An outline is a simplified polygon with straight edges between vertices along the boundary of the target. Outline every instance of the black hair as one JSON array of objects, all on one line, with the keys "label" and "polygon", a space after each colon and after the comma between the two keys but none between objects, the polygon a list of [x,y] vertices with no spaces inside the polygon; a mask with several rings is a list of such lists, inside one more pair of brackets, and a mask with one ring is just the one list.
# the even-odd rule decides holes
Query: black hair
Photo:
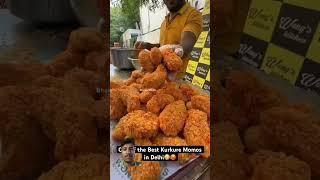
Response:
[{"label": "black hair", "polygon": [[135,145],[134,140],[135,139],[128,138],[124,139],[125,140],[121,143],[121,147],[125,145],[126,144],[131,144]]}]

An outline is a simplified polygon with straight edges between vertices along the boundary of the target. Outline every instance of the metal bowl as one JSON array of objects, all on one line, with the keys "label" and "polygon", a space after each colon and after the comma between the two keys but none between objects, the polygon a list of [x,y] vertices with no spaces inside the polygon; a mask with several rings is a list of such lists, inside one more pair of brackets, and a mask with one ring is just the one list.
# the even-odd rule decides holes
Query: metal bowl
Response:
[{"label": "metal bowl", "polygon": [[115,66],[120,69],[133,69],[134,67],[131,61],[131,60],[127,59],[130,57],[130,58],[134,58],[138,57],[140,50],[135,49],[131,48],[114,48],[114,47],[110,49],[111,61],[111,63]]},{"label": "metal bowl", "polygon": [[129,59],[136,70],[141,70],[141,66],[139,60],[140,59],[132,58],[129,57],[128,59]]}]

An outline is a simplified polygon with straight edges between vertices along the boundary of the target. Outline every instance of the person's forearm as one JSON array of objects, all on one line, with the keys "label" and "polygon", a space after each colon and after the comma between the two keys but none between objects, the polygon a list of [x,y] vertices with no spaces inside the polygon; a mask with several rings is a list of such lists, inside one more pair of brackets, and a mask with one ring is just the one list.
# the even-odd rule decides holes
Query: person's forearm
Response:
[{"label": "person's forearm", "polygon": [[191,52],[196,41],[196,39],[195,35],[191,32],[184,32],[181,39],[181,44],[180,44],[182,47],[184,52],[183,57],[185,57]]}]

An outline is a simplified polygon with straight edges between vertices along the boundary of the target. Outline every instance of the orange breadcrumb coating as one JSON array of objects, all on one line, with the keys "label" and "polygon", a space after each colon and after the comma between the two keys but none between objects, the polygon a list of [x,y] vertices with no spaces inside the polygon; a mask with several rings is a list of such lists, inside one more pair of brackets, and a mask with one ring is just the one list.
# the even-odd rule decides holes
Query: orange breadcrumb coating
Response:
[{"label": "orange breadcrumb coating", "polygon": [[145,49],[141,51],[140,52],[138,58],[141,66],[145,71],[149,72],[153,72],[155,67],[154,66],[151,61],[150,55],[150,51],[149,51]]},{"label": "orange breadcrumb coating", "polygon": [[157,93],[158,94],[168,94],[172,95],[175,99],[176,100],[184,100],[182,101],[187,102],[188,99],[187,98],[182,92],[180,88],[179,90],[179,84],[178,84],[174,82],[168,82],[166,83],[165,83],[163,88],[158,90]]},{"label": "orange breadcrumb coating", "polygon": [[122,102],[126,105],[127,109],[127,112],[131,112],[140,109],[141,104],[139,98],[139,92],[135,87],[131,87],[127,86],[128,87],[124,87],[120,89],[119,88],[120,94],[120,98],[121,96]]},{"label": "orange breadcrumb coating", "polygon": [[248,162],[246,154],[244,152],[244,147],[242,143],[241,138],[239,135],[238,130],[231,122],[219,122],[214,124],[213,137],[214,144],[213,153],[212,153],[214,157],[212,162],[216,165],[213,169],[213,179],[222,180],[227,180],[225,179],[231,180],[235,179],[240,180],[248,180],[249,178],[247,174],[249,170]]},{"label": "orange breadcrumb coating", "polygon": [[48,70],[50,75],[57,77],[63,76],[66,72],[74,68],[75,67],[82,67],[83,64],[85,59],[84,58],[81,54],[74,53],[70,51],[64,51],[56,56],[53,60],[53,61],[48,64],[47,67]]},{"label": "orange breadcrumb coating", "polygon": [[191,96],[191,100],[192,108],[194,109],[198,109],[206,113],[209,120],[210,118],[210,97],[206,95],[196,95],[192,97]]},{"label": "orange breadcrumb coating", "polygon": [[179,88],[181,90],[182,94],[183,94],[187,97],[187,101],[190,101],[192,97],[199,94],[200,93],[189,85],[187,84],[181,84]]},{"label": "orange breadcrumb coating", "polygon": [[130,118],[127,123],[124,127],[124,130],[127,136],[129,137],[141,139],[142,138],[150,138],[156,136],[156,135],[158,132],[159,125],[159,121],[158,117],[154,114],[150,112],[147,112],[142,115],[142,116],[135,118]]},{"label": "orange breadcrumb coating", "polygon": [[122,117],[119,122],[115,127],[112,132],[112,138],[117,141],[123,141],[125,139],[126,135],[124,129],[124,127],[128,122],[131,117],[134,118],[138,118],[138,117],[143,115],[144,113],[144,111],[135,111],[135,113],[129,113]]},{"label": "orange breadcrumb coating", "polygon": [[132,78],[137,79],[143,77],[144,75],[144,73],[142,71],[138,70],[134,70],[133,72],[132,70],[131,77]]},{"label": "orange breadcrumb coating", "polygon": [[141,92],[139,96],[139,98],[141,103],[146,103],[154,96],[155,92],[156,91],[147,90],[145,90]]},{"label": "orange breadcrumb coating", "polygon": [[159,125],[159,121],[158,117],[154,114],[150,112],[146,112],[141,110],[137,110],[130,113],[129,113],[122,118],[120,120],[112,134],[112,137],[116,140],[122,140],[126,137],[129,137],[137,139],[150,138],[156,136],[158,131]]},{"label": "orange breadcrumb coating", "polygon": [[175,136],[181,131],[182,131],[184,126],[187,114],[187,110],[186,109],[185,104],[183,101],[179,100],[180,101],[176,101],[166,106],[159,116],[160,127],[164,134],[168,136]]},{"label": "orange breadcrumb coating", "polygon": [[150,54],[151,61],[154,66],[158,66],[161,62],[162,59],[162,55],[160,49],[156,47],[155,47],[151,49]]},{"label": "orange breadcrumb coating", "polygon": [[165,106],[173,102],[174,102],[174,97],[168,94],[155,94],[147,103],[147,110],[156,114],[159,114],[161,110],[164,110],[162,109],[166,107]]},{"label": "orange breadcrumb coating", "polygon": [[163,49],[161,53],[162,54],[162,58],[163,57],[172,53],[174,53],[172,49],[170,48],[165,48],[167,49]]},{"label": "orange breadcrumb coating", "polygon": [[267,109],[287,103],[287,100],[276,91],[260,81],[251,73],[240,71],[232,71],[227,79],[226,84],[226,88],[227,96],[229,99],[231,104],[235,106],[240,107],[250,121],[250,124],[259,124],[260,111],[261,112]]},{"label": "orange breadcrumb coating", "polygon": [[260,119],[263,131],[267,137],[277,144],[281,146],[281,151],[289,153],[306,162],[310,165],[312,174],[316,179],[320,179],[320,126],[312,121],[313,117],[311,113],[306,113],[304,109],[299,109],[295,107],[285,106],[281,106],[279,107],[275,107],[265,111],[261,115],[261,119]]},{"label": "orange breadcrumb coating", "polygon": [[201,111],[193,109],[189,110],[188,111],[188,117],[187,117],[184,129],[184,136],[188,145],[195,146],[204,146],[204,154],[200,154],[207,159],[210,155],[210,130],[209,125],[207,121],[207,117],[205,113]]},{"label": "orange breadcrumb coating", "polygon": [[111,89],[110,92],[110,119],[113,120],[117,120],[124,116],[127,112],[127,109],[125,105],[121,99],[120,92],[119,90],[115,89]]},{"label": "orange breadcrumb coating", "polygon": [[60,162],[60,163],[55,166],[49,171],[42,174],[38,179],[39,180],[67,180],[71,179],[75,180],[86,179],[107,179],[107,173],[103,171],[109,171],[109,167],[108,169],[109,164],[107,158],[107,156],[103,154],[89,154],[87,155],[80,156],[73,160],[65,161]]},{"label": "orange breadcrumb coating", "polygon": [[160,163],[155,161],[142,161],[140,165],[138,166],[130,166],[129,169],[129,173],[131,177],[131,180],[155,180],[160,179],[160,174],[161,170]]},{"label": "orange breadcrumb coating", "polygon": [[126,82],[120,81],[110,81],[110,89],[114,89],[119,88],[125,86],[124,82],[125,83]]},{"label": "orange breadcrumb coating", "polygon": [[155,71],[149,74],[147,74],[143,77],[142,81],[142,85],[144,89],[148,89],[152,88],[155,89],[159,89],[161,86],[165,81],[167,77],[167,72],[164,66],[163,65],[159,65]]},{"label": "orange breadcrumb coating", "polygon": [[[153,143],[157,146],[188,146],[185,139],[183,139],[177,136],[164,136],[163,134],[159,134],[154,138]],[[181,164],[185,163],[190,160],[190,158],[189,154],[185,153],[179,153],[178,156],[178,162]]]},{"label": "orange breadcrumb coating", "polygon": [[308,164],[292,156],[288,156],[281,152],[263,151],[259,151],[250,157],[250,161],[253,166],[253,174],[251,178],[253,180],[307,180],[311,180],[311,175],[310,168]]},{"label": "orange breadcrumb coating", "polygon": [[183,65],[183,61],[182,60],[178,55],[173,52],[169,52],[169,50],[165,55],[163,61],[166,67],[169,71],[180,71]]},{"label": "orange breadcrumb coating", "polygon": [[273,142],[273,140],[267,138],[262,131],[262,129],[260,125],[258,126],[252,126],[247,129],[244,135],[244,142],[246,146],[247,151],[251,153],[253,153],[261,149],[270,150],[276,150],[276,148]]}]

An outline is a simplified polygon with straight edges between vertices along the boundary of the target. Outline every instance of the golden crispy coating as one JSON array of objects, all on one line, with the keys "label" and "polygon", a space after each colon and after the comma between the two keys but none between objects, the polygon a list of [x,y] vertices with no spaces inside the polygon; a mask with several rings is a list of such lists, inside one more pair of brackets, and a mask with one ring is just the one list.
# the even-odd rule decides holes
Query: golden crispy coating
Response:
[{"label": "golden crispy coating", "polygon": [[161,51],[162,57],[169,55],[169,54],[174,53],[172,49],[171,48],[167,48],[165,49],[164,49]]},{"label": "golden crispy coating", "polygon": [[154,66],[151,61],[150,56],[150,51],[149,51],[145,49],[141,51],[140,52],[138,58],[141,66],[145,71],[149,72],[153,72],[155,67]]},{"label": "golden crispy coating", "polygon": [[279,145],[281,145],[281,151],[289,153],[306,162],[311,166],[312,175],[316,178],[320,178],[320,169],[319,171],[320,163],[320,126],[312,121],[312,115],[294,107],[281,106],[272,108],[262,113],[261,118],[261,123],[263,130],[267,137]]},{"label": "golden crispy coating", "polygon": [[80,28],[77,30],[75,30],[71,32],[69,39],[68,49],[69,49],[74,52],[79,53],[87,53],[93,51],[103,51],[105,48],[105,42],[102,34],[95,29],[93,28]]},{"label": "golden crispy coating", "polygon": [[159,89],[163,83],[164,83],[167,77],[167,72],[164,66],[163,65],[159,65],[155,71],[153,73],[147,74],[142,78],[142,85],[144,89],[148,89],[152,88],[155,89]]},{"label": "golden crispy coating", "polygon": [[57,119],[54,124],[56,129],[56,137],[57,139],[54,153],[57,160],[61,161],[64,160],[70,159],[81,154],[86,154],[92,152],[96,152],[98,148],[97,135],[97,127],[93,122],[94,116],[91,112],[84,108],[75,107],[71,105],[70,107],[65,107],[65,111],[61,112],[60,119]]},{"label": "golden crispy coating", "polygon": [[158,132],[159,125],[159,121],[158,117],[154,114],[150,112],[147,112],[142,115],[142,116],[131,118],[127,121],[127,124],[123,127],[126,134],[129,137],[140,139],[143,138],[150,138],[155,136]]},{"label": "golden crispy coating", "polygon": [[108,124],[107,123],[108,119],[107,104],[107,98],[105,97],[101,98],[103,99],[97,100],[95,101],[95,105],[93,111],[94,109],[94,118],[98,128],[104,129],[108,128]]},{"label": "golden crispy coating", "polygon": [[264,84],[256,78],[253,74],[245,72],[239,71],[232,71],[226,81],[227,98],[228,97],[231,103],[231,104],[241,108],[246,114],[251,123],[256,124],[260,123],[259,122],[260,111],[261,112],[272,107],[278,106],[282,104],[287,104],[286,99],[280,95],[277,91]]},{"label": "golden crispy coating", "polygon": [[196,95],[191,97],[192,108],[194,109],[198,109],[206,113],[209,120],[210,118],[210,97],[206,95]]},{"label": "golden crispy coating", "polygon": [[165,57],[164,55],[163,61],[166,67],[169,71],[180,71],[183,65],[183,61],[182,60],[178,55],[173,52],[168,52],[170,51],[166,52]]},{"label": "golden crispy coating", "polygon": [[283,153],[279,152],[265,151],[259,151],[250,157],[250,161],[252,164],[254,169],[253,174],[251,178],[253,180],[310,180],[311,178],[310,168],[308,164],[292,156],[287,156]]},{"label": "golden crispy coating", "polygon": [[96,179],[108,179],[107,175],[105,171],[109,171],[108,164],[107,156],[103,154],[90,154],[86,155],[80,156],[73,160],[67,161],[63,161],[58,164],[55,166],[49,171],[44,173],[40,176],[38,180],[73,180]]},{"label": "golden crispy coating", "polygon": [[187,102],[187,98],[182,92],[180,88],[179,90],[179,85],[177,83],[173,82],[169,82],[165,83],[163,88],[158,90],[157,93],[158,94],[168,94],[172,95],[175,99],[176,100],[184,100],[182,101]]},{"label": "golden crispy coating", "polygon": [[[173,137],[167,136],[162,135],[164,134],[159,134],[154,138],[153,143],[157,146],[188,146],[185,139],[183,139],[177,136]],[[185,163],[190,160],[190,158],[189,154],[185,153],[181,153],[179,154],[178,155],[178,162],[181,164]]]},{"label": "golden crispy coating", "polygon": [[195,146],[204,146],[204,150],[205,150],[203,154],[200,154],[207,159],[210,155],[210,130],[209,125],[207,121],[207,117],[205,113],[201,111],[193,109],[189,110],[188,111],[188,117],[187,117],[183,133],[188,145]]},{"label": "golden crispy coating", "polygon": [[[139,96],[140,102],[142,103],[146,103],[155,95],[155,91],[149,90],[145,90],[141,92]],[[151,110],[150,112],[152,112]]]},{"label": "golden crispy coating", "polygon": [[247,173],[247,167],[248,162],[246,156],[244,152],[244,146],[243,146],[237,129],[232,123],[228,122],[219,122],[214,124],[213,138],[214,142],[213,155],[214,156],[213,161],[215,165],[213,169],[213,179],[222,180],[227,180],[225,179],[231,180],[235,179],[240,180],[248,180]]},{"label": "golden crispy coating", "polygon": [[117,141],[123,141],[125,139],[126,135],[125,131],[124,130],[124,126],[129,123],[128,122],[131,117],[134,118],[138,118],[138,116],[142,116],[144,113],[144,111],[135,111],[135,113],[129,113],[122,117],[119,122],[113,130],[112,133],[112,138]]},{"label": "golden crispy coating", "polygon": [[164,134],[168,136],[175,136],[183,129],[185,122],[187,114],[187,110],[186,109],[185,104],[183,101],[179,100],[180,101],[176,101],[166,106],[159,116],[160,127]]},{"label": "golden crispy coating", "polygon": [[131,112],[140,109],[141,105],[139,98],[139,92],[136,88],[126,86],[128,87],[124,87],[120,89],[119,88],[120,94],[120,98],[121,96],[122,102],[126,105],[127,109],[127,112]]},{"label": "golden crispy coating", "polygon": [[159,48],[155,47],[151,49],[150,54],[151,61],[154,66],[158,66],[161,62],[162,58],[161,50],[160,52]]},{"label": "golden crispy coating", "polygon": [[160,178],[160,174],[161,170],[160,163],[155,161],[142,161],[140,165],[141,166],[130,166],[129,168],[129,172],[132,180],[156,180]]},{"label": "golden crispy coating", "polygon": [[135,140],[135,145],[140,146],[151,146],[154,144],[148,139],[135,139],[134,142]]},{"label": "golden crispy coating", "polygon": [[154,114],[149,112],[145,112],[140,110],[138,110],[130,113],[129,113],[122,118],[121,118],[114,131],[113,132],[112,137],[116,140],[123,140],[126,136],[129,137],[137,139],[150,138],[156,136],[159,126],[159,121],[158,117]]},{"label": "golden crispy coating", "polygon": [[124,116],[127,112],[127,109],[124,103],[122,102],[120,94],[120,93],[121,92],[116,89],[111,89],[110,92],[110,119],[113,120],[117,120]]},{"label": "golden crispy coating", "polygon": [[37,63],[31,64],[25,64],[5,63],[0,63],[0,86],[4,86],[22,84],[29,84],[30,82],[31,81],[36,79],[41,76],[47,75],[49,73],[44,64],[35,64]]},{"label": "golden crispy coating", "polygon": [[248,126],[249,125],[249,121],[242,109],[236,106],[231,105],[225,96],[225,94],[220,92],[220,96],[217,98],[218,97],[214,97],[214,102],[215,100],[216,104],[214,107],[214,111],[215,120],[224,121],[229,121],[236,125],[240,131],[244,131]]},{"label": "golden crispy coating", "polygon": [[191,96],[192,97],[199,94],[200,93],[189,85],[187,84],[181,84],[180,87],[181,92],[187,97],[187,101],[190,101],[191,100]]},{"label": "golden crispy coating", "polygon": [[159,114],[163,109],[167,105],[174,102],[174,97],[168,94],[156,94],[148,101],[146,106],[148,111],[152,112],[156,114]]},{"label": "golden crispy coating", "polygon": [[139,70],[134,70],[133,72],[132,70],[131,77],[131,78],[138,79],[138,78],[142,78],[144,76],[144,72],[143,72]]},{"label": "golden crispy coating", "polygon": [[138,91],[140,92],[141,91],[143,87],[142,88],[142,84],[137,83],[133,83],[129,85],[129,87],[133,87],[134,88]]},{"label": "golden crispy coating", "polygon": [[124,83],[123,81],[110,81],[110,89],[113,89],[120,88],[126,85]]},{"label": "golden crispy coating", "polygon": [[38,123],[32,119],[29,119],[30,113],[28,101],[30,101],[29,89],[16,86],[7,86],[0,88],[0,123],[1,145],[0,172],[0,179],[18,179],[34,179],[41,174],[43,170],[50,167],[54,163],[53,150],[52,146],[54,145],[42,131]]},{"label": "golden crispy coating", "polygon": [[100,52],[94,51],[95,52],[91,52],[86,55],[85,60],[83,66],[84,69],[97,72],[103,72],[104,64],[107,60],[107,53],[106,55],[105,51]]},{"label": "golden crispy coating", "polygon": [[56,56],[47,66],[48,72],[49,70],[50,75],[55,76],[57,77],[62,76],[68,71],[74,68],[75,67],[80,67],[83,65],[84,61],[84,57],[80,54],[73,53],[70,51],[64,51]]},{"label": "golden crispy coating", "polygon": [[266,150],[276,150],[276,148],[274,144],[272,139],[268,139],[264,134],[262,131],[262,130],[261,126],[250,126],[246,131],[244,137],[244,142],[246,146],[247,151],[251,153],[253,153],[259,150],[265,149]]}]

